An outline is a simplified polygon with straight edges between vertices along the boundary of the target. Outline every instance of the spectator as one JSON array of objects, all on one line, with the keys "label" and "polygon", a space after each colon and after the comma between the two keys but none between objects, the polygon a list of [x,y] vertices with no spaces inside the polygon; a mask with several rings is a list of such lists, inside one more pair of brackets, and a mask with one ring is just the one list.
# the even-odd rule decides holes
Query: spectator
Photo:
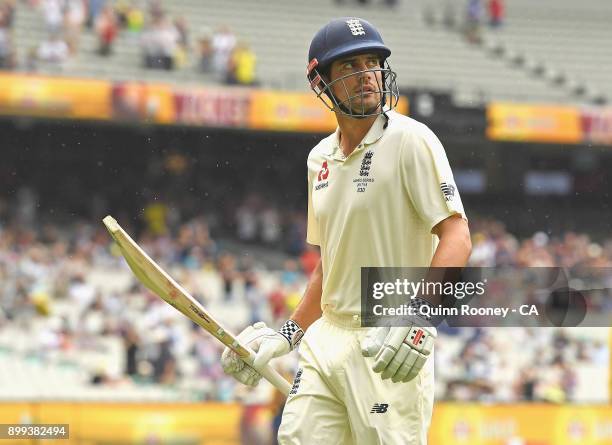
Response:
[{"label": "spectator", "polygon": [[119,25],[122,28],[126,28],[128,23],[128,17],[130,8],[133,4],[128,4],[126,0],[119,0],[114,4],[114,9],[116,13]]},{"label": "spectator", "polygon": [[102,12],[105,7],[106,0],[88,0],[87,6],[88,16],[87,23],[87,27],[90,28],[94,26],[100,13]]},{"label": "spectator", "polygon": [[164,16],[164,12],[162,6],[161,0],[151,0],[149,3],[149,13],[151,17],[155,20],[156,19],[162,18]]},{"label": "spectator", "polygon": [[189,47],[189,31],[188,27],[187,22],[184,16],[180,16],[174,19],[174,26],[177,31],[179,37],[178,42],[179,45],[186,49]]},{"label": "spectator", "polygon": [[235,214],[238,238],[242,241],[250,242],[256,240],[258,224],[257,226],[256,208],[257,208],[256,198],[250,196],[237,210]]},{"label": "spectator", "polygon": [[177,378],[176,360],[172,351],[171,338],[164,338],[158,345],[158,354],[153,363],[154,371],[154,380],[159,383],[166,384],[173,384]]},{"label": "spectator", "polygon": [[177,31],[171,23],[162,14],[155,17],[151,26],[143,35],[141,43],[144,53],[145,67],[149,68],[170,70],[174,69],[174,58],[178,44],[179,36]]},{"label": "spectator", "polygon": [[213,66],[213,50],[210,38],[206,36],[200,39],[198,46],[199,55],[198,70],[203,73],[208,73],[212,72]]},{"label": "spectator", "polygon": [[222,79],[227,79],[228,67],[231,54],[236,44],[236,37],[227,26],[221,26],[214,35],[212,40],[213,54],[213,67],[216,74]]},{"label": "spectator", "polygon": [[99,45],[98,48],[98,53],[103,56],[107,56],[111,54],[112,50],[112,45],[116,38],[118,31],[118,27],[117,18],[111,6],[106,5],[98,16],[95,23],[95,28],[98,38]]},{"label": "spectator", "polygon": [[123,335],[125,351],[125,368],[124,373],[130,377],[137,376],[138,372],[138,362],[137,362],[140,345],[140,340],[136,331],[130,324],[128,326]]},{"label": "spectator", "polygon": [[63,11],[62,6],[60,0],[42,0],[41,6],[42,8],[47,31],[51,33],[56,33],[61,31],[63,25],[64,19]]},{"label": "spectator", "polygon": [[26,71],[31,72],[32,72],[36,71],[37,67],[37,48],[35,47],[30,47],[27,51],[25,61],[25,67]]},{"label": "spectator", "polygon": [[132,3],[127,12],[127,29],[132,32],[140,32],[144,25],[144,14],[142,10],[134,3]]},{"label": "spectator", "polygon": [[15,0],[4,0],[4,2],[0,4],[0,28],[11,29],[13,25],[15,13]]},{"label": "spectator", "polygon": [[13,42],[12,40],[11,31],[14,15],[14,2],[5,2],[0,4],[0,69],[10,69],[14,68],[15,63]]},{"label": "spectator", "polygon": [[269,205],[260,211],[260,237],[263,242],[269,245],[275,245],[280,241],[281,235],[281,227],[280,216],[277,208]]},{"label": "spectator", "polygon": [[49,35],[47,39],[40,43],[37,53],[37,60],[51,64],[53,64],[61,67],[68,60],[70,53],[67,43],[63,40],[58,32],[56,32]]},{"label": "spectator", "polygon": [[[12,69],[16,66],[15,60],[15,56],[12,39],[8,28],[0,27],[0,69]],[[2,12],[0,9],[0,21],[2,18]]]},{"label": "spectator", "polygon": [[288,287],[294,286],[299,280],[298,269],[298,264],[296,260],[291,259],[285,261],[283,269],[281,272],[280,280],[282,285]]},{"label": "spectator", "polygon": [[242,42],[235,47],[229,60],[228,67],[227,84],[248,85],[255,85],[255,72],[256,56],[246,43]]},{"label": "spectator", "polygon": [[500,27],[503,23],[504,16],[505,14],[505,10],[503,0],[489,0],[488,5],[489,19],[490,27],[495,28]]},{"label": "spectator", "polygon": [[320,255],[316,247],[312,246],[314,245],[307,244],[304,251],[300,257],[300,261],[304,274],[309,277],[316,267],[320,258]]},{"label": "spectator", "polygon": [[65,9],[64,21],[66,40],[70,50],[71,54],[75,54],[78,50],[81,32],[87,17],[87,6],[84,0],[66,0],[64,5]]},{"label": "spectator", "polygon": [[177,43],[174,58],[175,56],[175,62],[178,67],[182,67],[186,64],[189,50],[189,34],[187,22],[183,16],[175,18],[173,25],[176,31],[177,35]]},{"label": "spectator", "polygon": [[468,3],[467,10],[466,25],[465,34],[467,39],[470,43],[477,44],[481,43],[480,28],[482,22],[483,14],[483,9],[482,0],[469,0]]}]

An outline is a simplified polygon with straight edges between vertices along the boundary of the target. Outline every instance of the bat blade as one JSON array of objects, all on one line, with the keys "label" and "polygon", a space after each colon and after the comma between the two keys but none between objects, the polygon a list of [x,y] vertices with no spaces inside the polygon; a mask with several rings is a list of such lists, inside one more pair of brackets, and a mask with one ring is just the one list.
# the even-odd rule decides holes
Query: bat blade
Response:
[{"label": "bat blade", "polygon": [[[180,312],[207,331],[225,345],[234,351],[242,359],[252,367],[254,352],[244,346],[229,332],[225,330],[203,306],[147,255],[137,243],[126,233],[112,216],[108,215],[103,219],[103,223],[118,246],[129,267],[142,284]],[[292,386],[281,375],[268,365],[264,368],[256,370],[287,396]]]}]

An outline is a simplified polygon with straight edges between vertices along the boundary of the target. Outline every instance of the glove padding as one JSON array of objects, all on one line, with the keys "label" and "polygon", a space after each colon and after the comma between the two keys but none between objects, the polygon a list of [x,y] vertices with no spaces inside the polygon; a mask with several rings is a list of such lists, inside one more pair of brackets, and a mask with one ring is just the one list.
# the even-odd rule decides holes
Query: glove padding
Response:
[{"label": "glove padding", "polygon": [[437,330],[433,327],[425,327],[413,326],[411,327],[379,327],[371,329],[361,342],[362,354],[366,357],[374,357],[374,363],[372,368],[376,373],[380,373],[383,380],[390,378],[394,382],[407,382],[416,377],[423,367],[434,346],[434,341],[437,336]]},{"label": "glove padding", "polygon": [[[256,352],[254,363],[255,367],[262,368],[266,366],[271,359],[289,353],[291,350],[288,340],[278,332],[266,326],[265,322],[258,322],[243,330],[237,337],[240,343],[249,347]],[[242,383],[249,386],[256,386],[260,381],[262,376],[252,367],[247,364],[234,353],[230,348],[226,347],[222,354],[221,361],[222,368],[225,373],[232,376]]]}]

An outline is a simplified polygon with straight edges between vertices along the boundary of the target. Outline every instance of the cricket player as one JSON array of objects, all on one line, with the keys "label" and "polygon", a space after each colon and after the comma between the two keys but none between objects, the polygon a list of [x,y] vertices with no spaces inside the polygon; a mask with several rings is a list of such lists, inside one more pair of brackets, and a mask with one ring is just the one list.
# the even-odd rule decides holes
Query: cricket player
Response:
[{"label": "cricket player", "polygon": [[[360,279],[362,266],[419,267],[464,267],[472,248],[464,209],[444,149],[437,137],[424,125],[394,111],[399,95],[395,82],[396,76],[387,62],[391,52],[374,26],[359,18],[340,18],[331,21],[315,34],[310,46],[307,73],[311,88],[337,118],[337,130],[314,147],[308,156],[308,214],[307,243],[320,246],[321,259],[296,310],[278,332],[259,322],[245,329],[238,337],[257,352],[255,366],[265,365],[271,359],[288,353],[300,343],[298,371],[284,409],[278,440],[283,445],[346,444],[396,444],[425,445],[432,414],[434,389],[432,356],[436,329],[418,316],[411,326],[361,328]],[[222,355],[224,371],[247,385],[256,385],[262,377],[227,348]],[[416,298],[413,305],[429,304],[427,300]]]}]

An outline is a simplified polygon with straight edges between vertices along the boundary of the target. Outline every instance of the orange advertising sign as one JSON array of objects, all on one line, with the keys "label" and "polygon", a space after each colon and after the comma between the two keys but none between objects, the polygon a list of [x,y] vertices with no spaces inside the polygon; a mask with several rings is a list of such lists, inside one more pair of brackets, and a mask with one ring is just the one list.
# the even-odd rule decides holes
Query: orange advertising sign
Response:
[{"label": "orange advertising sign", "polygon": [[431,444],[458,445],[606,445],[612,444],[612,410],[607,407],[585,406],[558,406],[547,404],[495,405],[459,404],[436,404],[430,434]]},{"label": "orange advertising sign", "polygon": [[213,403],[114,403],[85,403],[57,402],[35,403],[0,403],[0,412],[4,423],[37,424],[67,424],[69,428],[69,439],[54,440],[46,439],[44,443],[65,445],[74,444],[113,443],[136,444],[187,444],[236,445],[240,443],[240,421],[243,408],[239,404]]},{"label": "orange advertising sign", "polygon": [[[313,93],[287,92],[277,92],[261,90],[257,90],[252,92],[252,101],[249,116],[249,127],[253,129],[279,131],[328,132],[334,131],[337,125],[334,113],[327,109]],[[407,110],[407,100],[402,97],[397,108],[399,112],[405,114]]]},{"label": "orange advertising sign", "polygon": [[173,93],[170,85],[128,81],[126,82],[114,82],[112,86],[112,118],[118,121],[139,121],[147,123],[156,123],[169,124],[174,123],[175,118]]},{"label": "orange advertising sign", "polygon": [[487,115],[488,123],[487,134],[488,138],[494,140],[568,143],[578,143],[582,141],[582,131],[579,110],[571,106],[555,106],[501,103],[494,102],[487,107]]},{"label": "orange advertising sign", "polygon": [[314,94],[285,92],[254,91],[252,105],[249,116],[249,123],[251,128],[265,130],[290,131],[301,131],[324,132],[333,131],[337,125],[334,116],[320,101]]},{"label": "orange advertising sign", "polygon": [[[118,122],[130,122],[241,128],[257,130],[309,132],[332,132],[337,125],[334,113],[327,109],[312,92],[283,92],[238,88],[204,87],[189,87],[139,81],[115,81],[68,78],[18,74],[0,74],[0,114],[6,115],[77,119],[112,120]],[[401,97],[396,110],[407,115],[408,105],[406,97]]]},{"label": "orange advertising sign", "polygon": [[205,88],[187,89],[179,88],[174,90],[174,101],[175,119],[173,123],[187,125],[196,125],[243,128],[248,127],[248,119],[251,100],[251,94],[249,90],[237,89]]},{"label": "orange advertising sign", "polygon": [[[44,440],[50,444],[117,443],[143,444],[148,443],[168,444],[172,443],[193,444],[238,445],[240,441],[240,427],[244,408],[238,404],[209,402],[199,403],[130,403],[110,402],[106,403],[70,402],[9,402],[0,404],[0,415],[5,423],[46,424],[69,424],[70,440]],[[429,433],[429,444],[437,445],[612,445],[612,408],[608,406],[580,405],[525,404],[436,403]],[[271,413],[262,405],[257,412],[259,425],[270,425]]]},{"label": "orange advertising sign", "polygon": [[76,119],[99,119],[106,120],[111,118],[111,84],[107,81],[86,79],[56,78],[33,75],[0,74],[0,114],[9,115],[20,115],[69,118]]},{"label": "orange advertising sign", "polygon": [[589,142],[597,144],[608,145],[612,145],[612,107],[589,107],[581,109],[581,114],[582,126],[584,134],[584,138],[585,142]]}]

